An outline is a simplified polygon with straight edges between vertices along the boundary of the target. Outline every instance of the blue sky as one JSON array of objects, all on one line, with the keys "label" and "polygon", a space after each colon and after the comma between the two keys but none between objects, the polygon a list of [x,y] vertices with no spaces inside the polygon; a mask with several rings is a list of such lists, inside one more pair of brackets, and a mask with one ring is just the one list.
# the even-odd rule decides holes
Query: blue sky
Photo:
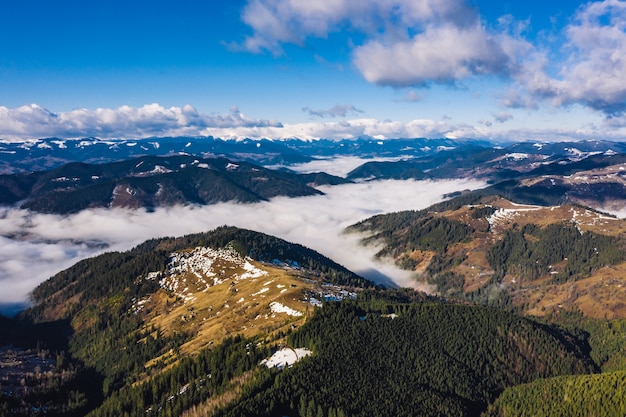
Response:
[{"label": "blue sky", "polygon": [[4,2],[0,19],[0,139],[23,139],[49,136],[72,137],[136,137],[178,134],[232,137],[430,137],[470,137],[500,140],[554,140],[605,138],[619,140],[626,138],[626,0],[579,2],[569,0],[535,1],[437,0],[237,0],[225,2],[166,1],[125,1],[91,2],[63,0],[55,1]]}]

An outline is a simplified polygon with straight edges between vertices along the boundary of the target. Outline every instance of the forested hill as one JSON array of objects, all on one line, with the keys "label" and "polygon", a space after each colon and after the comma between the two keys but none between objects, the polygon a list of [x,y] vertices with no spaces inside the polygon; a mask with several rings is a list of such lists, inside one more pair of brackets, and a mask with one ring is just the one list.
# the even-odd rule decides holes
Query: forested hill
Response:
[{"label": "forested hill", "polygon": [[[313,251],[262,233],[222,226],[214,231],[181,237],[150,240],[127,252],[111,252],[79,263],[51,278],[33,293],[37,304],[13,321],[0,320],[3,343],[13,345],[0,351],[4,381],[0,400],[0,416],[36,416],[44,406],[49,416],[286,416],[297,417],[386,416],[479,416],[504,392],[524,384],[561,376],[584,377],[600,370],[618,370],[626,361],[621,327],[589,319],[574,320],[565,327],[544,323],[505,311],[436,298],[408,289],[386,289],[376,286]],[[308,349],[312,354],[291,366],[275,368],[263,359]],[[496,411],[510,403],[504,402],[491,406]]]},{"label": "forested hill", "polygon": [[224,226],[209,232],[189,235],[177,238],[163,238],[150,240],[126,252],[112,252],[81,261],[39,285],[32,293],[34,306],[23,315],[39,320],[44,318],[67,319],[88,306],[101,304],[102,300],[115,296],[123,297],[117,300],[121,308],[129,308],[133,298],[137,298],[153,292],[159,288],[157,281],[144,278],[151,274],[166,276],[171,268],[172,253],[189,251],[198,247],[204,247],[216,249],[231,248],[242,256],[266,263],[289,266],[331,284],[361,287],[373,286],[373,283],[357,275],[315,251],[298,244],[288,242],[270,235],[239,228]]},{"label": "forested hill", "polygon": [[[280,338],[282,334],[301,325],[309,312],[329,298],[336,300],[353,297],[364,288],[375,288],[374,284],[310,249],[258,232],[223,226],[212,231],[175,238],[152,239],[127,252],[112,252],[82,261],[52,277],[33,291],[34,306],[25,311],[15,320],[0,320],[2,344],[33,349],[19,354],[32,356],[37,369],[53,368],[54,361],[37,363],[36,355],[57,357],[57,369],[52,382],[38,377],[24,383],[33,396],[21,397],[25,391],[17,386],[9,397],[0,396],[0,412],[4,400],[12,396],[23,399],[9,402],[14,415],[30,415],[19,402],[39,407],[42,403],[61,414],[80,415],[120,389],[158,375],[186,358],[198,355],[202,350],[219,345],[230,336]],[[89,375],[92,381],[83,388],[78,382]],[[14,362],[13,356],[4,357],[0,347],[0,361]]]},{"label": "forested hill", "polygon": [[69,163],[53,170],[22,174],[0,175],[0,204],[12,204],[22,201],[22,207],[36,211],[65,214],[79,211],[86,208],[107,207],[150,208],[180,204],[210,204],[227,201],[246,202],[256,202],[278,196],[293,197],[320,194],[312,185],[346,183],[346,180],[326,174],[306,175],[271,170],[245,162],[236,162],[223,158],[202,158],[184,155],[166,157],[146,156],[113,163],[101,164]]},{"label": "forested hill", "polygon": [[409,211],[376,216],[352,226],[348,230],[365,234],[363,244],[381,244],[382,248],[377,256],[393,258],[400,267],[415,271],[416,276],[442,295],[464,299],[483,304],[520,309],[530,314],[543,315],[562,309],[581,311],[587,315],[600,318],[626,317],[622,301],[626,293],[626,250],[626,222],[581,206],[572,205],[542,206],[516,204],[499,197],[469,193],[420,211]]},{"label": "forested hill", "polygon": [[491,400],[505,387],[553,375],[590,372],[594,367],[585,357],[585,345],[570,335],[511,314],[491,309],[456,305],[424,303],[403,304],[387,303],[380,299],[370,301],[362,294],[358,304],[344,303],[326,306],[289,338],[291,345],[309,347],[316,353],[313,357],[304,359],[299,365],[274,377],[268,377],[240,401],[217,416],[347,416],[362,417],[389,416],[478,416]]}]

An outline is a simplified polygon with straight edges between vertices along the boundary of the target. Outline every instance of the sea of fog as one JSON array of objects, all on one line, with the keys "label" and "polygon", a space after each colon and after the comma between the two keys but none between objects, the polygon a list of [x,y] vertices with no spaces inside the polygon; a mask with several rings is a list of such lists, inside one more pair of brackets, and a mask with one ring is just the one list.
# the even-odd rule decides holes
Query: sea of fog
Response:
[{"label": "sea of fog", "polygon": [[5,311],[27,301],[30,293],[38,284],[82,259],[113,250],[127,250],[150,238],[181,235],[207,231],[223,225],[230,225],[259,231],[310,247],[359,274],[375,281],[390,285],[417,287],[409,272],[398,269],[392,263],[374,259],[376,248],[360,246],[358,235],[343,233],[347,226],[377,214],[414,209],[422,209],[443,200],[444,194],[460,190],[483,188],[486,184],[477,180],[405,181],[389,180],[344,185],[318,187],[325,195],[294,198],[279,197],[267,202],[248,204],[225,203],[207,206],[189,206],[158,209],[154,211],[117,209],[96,209],[65,216],[34,213],[18,209],[3,209],[0,214],[0,302]]}]

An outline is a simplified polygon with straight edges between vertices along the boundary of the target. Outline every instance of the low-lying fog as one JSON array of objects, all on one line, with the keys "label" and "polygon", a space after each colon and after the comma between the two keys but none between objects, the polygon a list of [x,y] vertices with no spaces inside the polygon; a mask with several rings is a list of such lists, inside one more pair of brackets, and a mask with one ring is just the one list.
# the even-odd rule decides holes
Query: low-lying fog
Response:
[{"label": "low-lying fog", "polygon": [[426,181],[379,181],[320,188],[326,195],[296,198],[275,198],[268,202],[253,204],[226,203],[202,207],[190,206],[158,209],[153,212],[138,210],[107,209],[89,210],[66,216],[39,214],[17,209],[6,209],[0,213],[0,305],[26,302],[30,291],[44,280],[82,259],[113,250],[127,250],[150,238],[181,235],[210,230],[222,225],[231,225],[271,234],[312,248],[359,274],[381,283],[417,287],[409,272],[400,270],[390,263],[378,261],[373,258],[376,248],[359,246],[359,236],[343,233],[345,227],[376,214],[413,209],[422,209],[442,200],[444,194],[460,190],[482,188],[486,183],[472,180]]}]

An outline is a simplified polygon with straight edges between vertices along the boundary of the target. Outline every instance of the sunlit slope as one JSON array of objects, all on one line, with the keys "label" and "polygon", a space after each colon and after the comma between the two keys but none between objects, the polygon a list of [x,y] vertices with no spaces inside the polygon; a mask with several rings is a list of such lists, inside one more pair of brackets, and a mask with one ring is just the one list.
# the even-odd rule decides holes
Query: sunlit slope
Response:
[{"label": "sunlit slope", "polygon": [[579,310],[590,317],[609,318],[626,316],[623,300],[626,295],[626,262],[624,234],[626,222],[581,206],[567,205],[548,207],[516,204],[498,197],[469,198],[463,196],[418,212],[403,212],[373,217],[351,227],[352,231],[365,233],[364,244],[381,244],[382,248],[378,255],[391,257],[403,268],[415,271],[416,279],[431,284],[433,289],[443,295],[460,297],[483,303],[502,306],[516,306],[531,314],[544,315],[551,311],[566,309]]},{"label": "sunlit slope", "polygon": [[83,261],[51,278],[35,290],[34,297],[37,304],[22,314],[22,318],[42,323],[56,321],[68,324],[67,335],[71,355],[103,375],[105,394],[145,378],[206,347],[218,346],[227,336],[241,335],[271,340],[280,339],[283,334],[300,326],[317,303],[327,296],[338,299],[355,296],[353,291],[372,284],[312,250],[268,235],[230,227],[221,227],[211,232],[181,237],[151,240],[127,252],[113,252]]},{"label": "sunlit slope", "polygon": [[143,319],[147,326],[157,328],[165,337],[179,333],[189,335],[189,340],[179,347],[182,354],[189,354],[220,342],[225,337],[239,334],[250,337],[260,334],[271,335],[278,331],[297,327],[304,321],[306,311],[313,308],[308,299],[319,289],[314,281],[303,279],[306,275],[291,267],[271,266],[246,259],[230,248],[219,250],[200,247],[187,251],[173,254],[168,265],[169,270],[161,280],[153,274],[149,274],[147,279],[159,280],[161,290],[136,300],[133,308]]}]

